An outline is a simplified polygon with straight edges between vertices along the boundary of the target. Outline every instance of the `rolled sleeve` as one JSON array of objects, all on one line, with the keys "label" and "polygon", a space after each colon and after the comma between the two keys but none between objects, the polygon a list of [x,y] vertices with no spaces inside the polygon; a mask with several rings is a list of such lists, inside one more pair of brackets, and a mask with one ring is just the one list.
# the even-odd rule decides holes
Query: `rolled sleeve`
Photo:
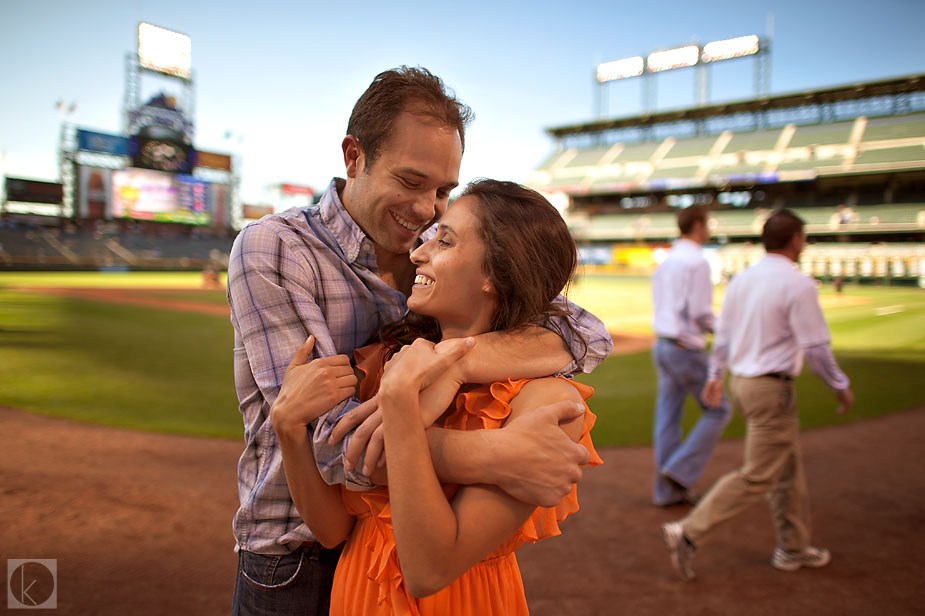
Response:
[{"label": "rolled sleeve", "polygon": [[344,455],[354,431],[347,434],[341,442],[332,445],[328,443],[328,439],[339,420],[360,403],[356,398],[351,398],[343,402],[316,421],[313,434],[313,449],[317,466],[322,477],[327,484],[345,484],[349,489],[358,490],[364,490],[376,487],[368,478],[356,470],[363,467],[362,459],[353,471],[346,471],[344,463]]},{"label": "rolled sleeve", "polygon": [[613,352],[613,341],[603,322],[593,314],[562,296],[558,296],[555,301],[556,305],[567,312],[571,327],[566,322],[566,317],[556,316],[546,320],[543,326],[558,334],[566,344],[569,349],[573,359],[558,375],[571,376],[582,372],[590,373]]}]

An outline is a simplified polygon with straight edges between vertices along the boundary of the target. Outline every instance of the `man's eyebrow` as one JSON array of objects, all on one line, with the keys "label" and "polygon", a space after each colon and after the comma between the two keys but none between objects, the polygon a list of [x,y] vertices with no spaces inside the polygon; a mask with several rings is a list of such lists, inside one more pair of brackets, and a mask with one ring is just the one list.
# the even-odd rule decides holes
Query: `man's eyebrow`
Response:
[{"label": "man's eyebrow", "polygon": [[427,174],[421,171],[411,167],[402,167],[395,170],[400,174],[408,175],[412,175],[418,178],[423,179],[427,179]]},{"label": "man's eyebrow", "polygon": [[[412,167],[401,167],[395,171],[400,175],[411,175],[420,180],[427,180],[429,176],[425,173]],[[452,190],[459,186],[458,180],[441,186],[442,189]]]}]

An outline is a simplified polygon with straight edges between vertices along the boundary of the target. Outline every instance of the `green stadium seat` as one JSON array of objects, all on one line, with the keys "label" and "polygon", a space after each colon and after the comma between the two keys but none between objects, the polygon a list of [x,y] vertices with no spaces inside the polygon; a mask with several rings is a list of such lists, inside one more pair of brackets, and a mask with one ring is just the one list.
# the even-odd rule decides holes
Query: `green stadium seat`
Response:
[{"label": "green stadium seat", "polygon": [[914,137],[925,137],[925,114],[918,113],[897,117],[873,118],[869,119],[861,141],[867,142],[891,139],[900,139]]}]

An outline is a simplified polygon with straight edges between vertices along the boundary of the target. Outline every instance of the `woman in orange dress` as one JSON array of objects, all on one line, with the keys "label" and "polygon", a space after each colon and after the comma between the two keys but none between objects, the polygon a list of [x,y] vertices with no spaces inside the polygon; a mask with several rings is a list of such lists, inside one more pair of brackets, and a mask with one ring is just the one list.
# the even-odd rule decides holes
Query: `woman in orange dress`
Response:
[{"label": "woman in orange dress", "polygon": [[[435,236],[412,253],[417,272],[406,318],[382,331],[383,342],[356,352],[358,368],[366,375],[360,386],[360,397],[377,396],[388,460],[388,488],[353,493],[327,484],[307,472],[289,480],[295,502],[312,503],[301,515],[321,542],[332,545],[348,539],[336,571],[331,600],[331,614],[527,614],[527,606],[514,552],[521,544],[559,534],[558,523],[579,508],[575,487],[556,507],[535,508],[490,485],[440,485],[431,461],[425,428],[436,421],[444,427],[465,430],[498,429],[526,413],[551,412],[565,419],[559,427],[588,450],[591,464],[600,463],[589,436],[595,418],[585,404],[592,389],[564,378],[526,379],[452,389],[454,365],[471,347],[473,335],[531,325],[559,312],[553,301],[569,281],[577,262],[576,247],[559,213],[538,193],[512,183],[483,180],[471,184],[442,218]],[[286,426],[281,413],[270,413],[275,426]],[[293,456],[282,437],[284,464]]]}]

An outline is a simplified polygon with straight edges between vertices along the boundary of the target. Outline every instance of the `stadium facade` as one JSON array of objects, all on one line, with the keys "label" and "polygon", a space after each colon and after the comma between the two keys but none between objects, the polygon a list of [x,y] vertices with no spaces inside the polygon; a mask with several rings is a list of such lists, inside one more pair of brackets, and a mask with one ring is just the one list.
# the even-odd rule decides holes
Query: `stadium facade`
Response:
[{"label": "stadium facade", "polygon": [[925,74],[744,100],[549,128],[547,132],[555,141],[555,150],[532,172],[528,184],[546,194],[561,210],[581,247],[582,261],[611,271],[650,272],[676,234],[676,209],[697,203],[709,207],[716,241],[711,254],[721,275],[731,275],[762,256],[757,244],[764,220],[774,208],[789,207],[806,220],[810,244],[803,257],[802,268],[817,277],[910,284],[925,280]]},{"label": "stadium facade", "polygon": [[[302,204],[315,196],[311,188],[290,183],[267,187],[270,205],[245,205],[240,202],[238,164],[233,155],[196,148],[195,83],[189,36],[142,22],[138,27],[137,52],[126,54],[121,133],[114,134],[71,124],[63,113],[58,156],[60,175],[58,182],[4,176],[0,186],[0,269],[202,269],[210,271],[225,268],[233,237],[246,222],[281,208],[272,205]],[[57,109],[64,111],[62,100]]]}]

